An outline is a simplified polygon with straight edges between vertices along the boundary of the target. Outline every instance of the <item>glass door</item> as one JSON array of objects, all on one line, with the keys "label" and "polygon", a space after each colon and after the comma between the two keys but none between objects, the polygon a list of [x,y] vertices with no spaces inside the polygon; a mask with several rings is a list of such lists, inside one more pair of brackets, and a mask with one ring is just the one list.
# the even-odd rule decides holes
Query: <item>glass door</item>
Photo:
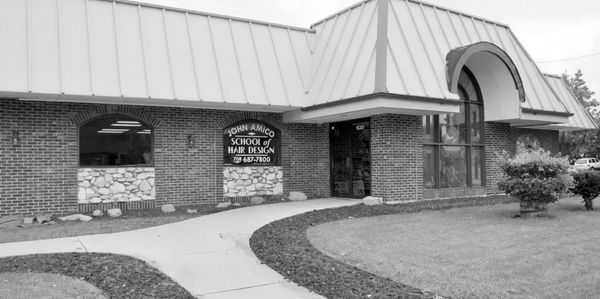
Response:
[{"label": "glass door", "polygon": [[368,119],[331,124],[330,128],[331,175],[331,188],[332,196],[360,198],[370,195],[371,191],[370,135],[370,123]]}]

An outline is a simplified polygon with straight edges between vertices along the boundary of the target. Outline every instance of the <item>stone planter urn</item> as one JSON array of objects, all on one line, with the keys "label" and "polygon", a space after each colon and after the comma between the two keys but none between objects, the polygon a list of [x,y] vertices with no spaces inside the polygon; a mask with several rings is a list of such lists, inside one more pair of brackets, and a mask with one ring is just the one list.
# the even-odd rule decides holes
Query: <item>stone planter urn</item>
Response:
[{"label": "stone planter urn", "polygon": [[520,218],[545,217],[549,216],[548,215],[548,208],[549,202],[542,202],[526,201],[520,200]]}]

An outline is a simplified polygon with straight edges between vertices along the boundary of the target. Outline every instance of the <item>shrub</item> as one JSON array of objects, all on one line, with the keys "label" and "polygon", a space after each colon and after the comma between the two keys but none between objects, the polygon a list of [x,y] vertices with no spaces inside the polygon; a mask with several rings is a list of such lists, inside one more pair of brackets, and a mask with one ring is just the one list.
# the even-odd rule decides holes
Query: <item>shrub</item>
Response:
[{"label": "shrub", "polygon": [[571,177],[568,173],[569,165],[567,158],[559,156],[553,156],[542,149],[519,152],[513,159],[505,155],[504,159],[499,163],[504,173],[504,175],[498,185],[499,189],[525,202],[546,203],[552,203],[557,201],[561,195],[570,188],[572,183]]},{"label": "shrub", "polygon": [[574,186],[570,189],[574,194],[579,195],[583,198],[583,202],[586,210],[593,210],[593,200],[600,195],[600,172],[587,171],[585,172],[576,173],[573,175],[574,181]]}]

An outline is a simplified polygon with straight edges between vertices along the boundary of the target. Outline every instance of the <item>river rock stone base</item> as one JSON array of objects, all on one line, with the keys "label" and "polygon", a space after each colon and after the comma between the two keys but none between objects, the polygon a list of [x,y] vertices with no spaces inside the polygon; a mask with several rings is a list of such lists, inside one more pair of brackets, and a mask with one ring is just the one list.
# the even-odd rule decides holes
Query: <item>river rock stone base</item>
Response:
[{"label": "river rock stone base", "polygon": [[264,166],[258,166],[254,167],[224,167],[223,174],[224,179],[223,184],[223,193],[225,198],[247,197],[276,195],[283,194],[283,173],[281,167],[277,166],[268,167]]},{"label": "river rock stone base", "polygon": [[129,202],[155,200],[155,168],[132,168],[83,168],[78,170],[78,182],[79,186],[78,193],[78,204],[91,204],[121,202]]}]

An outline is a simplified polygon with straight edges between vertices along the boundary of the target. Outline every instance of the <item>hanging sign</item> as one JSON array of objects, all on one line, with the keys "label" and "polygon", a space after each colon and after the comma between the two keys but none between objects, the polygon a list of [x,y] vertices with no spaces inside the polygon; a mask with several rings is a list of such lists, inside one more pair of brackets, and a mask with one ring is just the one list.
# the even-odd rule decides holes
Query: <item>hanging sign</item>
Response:
[{"label": "hanging sign", "polygon": [[280,131],[276,128],[264,122],[257,120],[245,120],[229,126],[224,129],[223,143],[224,147],[224,165],[229,166],[279,166],[280,162],[281,140]]}]

